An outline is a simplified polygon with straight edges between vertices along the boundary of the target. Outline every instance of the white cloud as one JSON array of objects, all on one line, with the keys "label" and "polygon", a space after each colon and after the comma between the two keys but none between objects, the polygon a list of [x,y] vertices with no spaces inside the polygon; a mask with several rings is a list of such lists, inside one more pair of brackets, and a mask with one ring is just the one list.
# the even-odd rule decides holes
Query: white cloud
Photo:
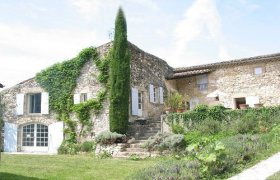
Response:
[{"label": "white cloud", "polygon": [[[195,57],[193,53],[195,53],[188,50],[188,46],[193,42],[199,39],[210,40],[214,44],[220,46],[219,51],[217,54],[228,59],[230,56],[228,55],[226,46],[222,43],[223,39],[221,29],[221,24],[219,14],[216,7],[215,0],[196,0],[190,8],[186,9],[183,19],[177,23],[175,30],[175,36],[173,50],[170,51],[172,52],[169,56],[170,59],[172,59],[172,65],[177,66],[186,66],[185,62],[182,62],[186,59],[198,62],[196,61],[200,59],[189,59]],[[201,54],[204,52],[199,52],[200,55],[196,54],[198,58],[201,58]],[[192,62],[188,65],[193,64]]]},{"label": "white cloud", "polygon": [[64,59],[75,57],[81,49],[93,45],[99,45],[106,41],[99,38],[94,31],[77,30],[55,29],[37,29],[22,25],[8,25],[0,24],[0,58],[1,65],[0,68],[0,82],[8,86],[10,86],[35,75],[39,71],[44,68],[59,61],[66,60]]}]

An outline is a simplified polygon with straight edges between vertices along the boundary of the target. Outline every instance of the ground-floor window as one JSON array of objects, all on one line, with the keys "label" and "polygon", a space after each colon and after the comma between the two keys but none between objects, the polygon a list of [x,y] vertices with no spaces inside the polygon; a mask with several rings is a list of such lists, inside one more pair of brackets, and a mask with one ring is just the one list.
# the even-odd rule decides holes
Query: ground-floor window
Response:
[{"label": "ground-floor window", "polygon": [[43,147],[47,147],[48,145],[48,126],[41,124],[30,124],[22,127],[22,146],[29,146]]}]

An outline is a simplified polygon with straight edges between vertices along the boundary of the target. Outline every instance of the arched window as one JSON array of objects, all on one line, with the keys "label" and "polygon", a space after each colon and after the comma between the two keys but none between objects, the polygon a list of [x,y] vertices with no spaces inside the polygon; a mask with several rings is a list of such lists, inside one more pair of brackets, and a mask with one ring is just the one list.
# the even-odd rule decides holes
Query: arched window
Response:
[{"label": "arched window", "polygon": [[48,145],[48,126],[41,124],[29,124],[22,127],[22,146],[31,147],[47,147]]}]

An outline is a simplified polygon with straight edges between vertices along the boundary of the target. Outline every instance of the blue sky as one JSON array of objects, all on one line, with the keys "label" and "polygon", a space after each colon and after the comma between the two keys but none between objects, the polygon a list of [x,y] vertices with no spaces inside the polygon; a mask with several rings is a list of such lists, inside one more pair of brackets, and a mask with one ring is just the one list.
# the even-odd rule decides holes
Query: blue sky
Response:
[{"label": "blue sky", "polygon": [[58,0],[0,0],[0,82],[9,87],[28,78],[32,77],[41,70],[53,64],[76,56],[81,49],[90,46],[98,46],[110,41],[109,35],[114,27],[114,21],[118,6],[122,6],[126,15],[128,27],[128,39],[140,48],[165,60],[173,67],[180,67],[228,60],[280,52],[280,26],[279,22],[280,16],[280,0],[274,0],[172,0]]}]

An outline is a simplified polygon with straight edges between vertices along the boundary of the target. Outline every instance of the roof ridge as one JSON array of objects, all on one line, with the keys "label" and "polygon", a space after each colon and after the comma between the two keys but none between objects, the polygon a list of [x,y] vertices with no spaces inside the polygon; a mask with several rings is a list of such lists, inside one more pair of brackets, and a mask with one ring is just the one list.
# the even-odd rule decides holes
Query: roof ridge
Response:
[{"label": "roof ridge", "polygon": [[176,73],[181,72],[193,70],[196,70],[210,68],[215,68],[219,66],[227,65],[231,65],[238,64],[249,63],[264,60],[266,60],[271,58],[280,57],[280,53],[276,53],[272,54],[262,55],[245,58],[229,60],[225,61],[223,61],[212,63],[197,65],[193,66],[185,67],[174,68],[174,72]]}]

